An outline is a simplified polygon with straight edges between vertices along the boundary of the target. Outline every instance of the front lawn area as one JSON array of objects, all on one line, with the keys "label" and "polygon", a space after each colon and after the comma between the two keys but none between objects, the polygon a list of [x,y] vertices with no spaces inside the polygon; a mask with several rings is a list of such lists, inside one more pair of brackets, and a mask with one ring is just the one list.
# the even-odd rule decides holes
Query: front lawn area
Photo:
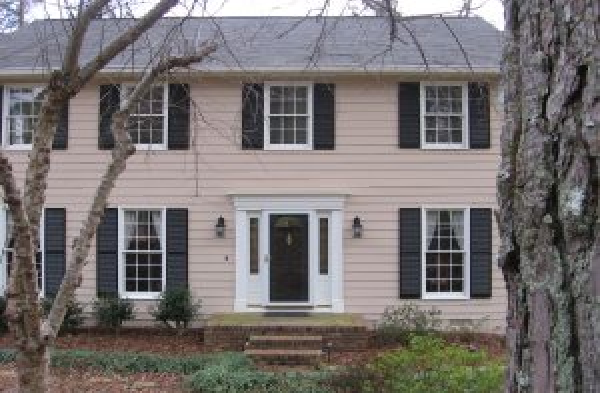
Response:
[{"label": "front lawn area", "polygon": [[[154,333],[150,329],[144,334],[124,331],[119,336],[97,333],[84,333],[60,338],[58,347],[67,348],[54,350],[52,357],[52,392],[79,391],[119,392],[133,391],[142,392],[241,393],[245,392],[256,393],[286,392],[293,393],[328,393],[349,392],[381,393],[394,392],[425,393],[494,392],[501,391],[504,366],[502,354],[486,351],[485,341],[468,340],[464,338],[458,343],[451,343],[434,334],[410,336],[408,343],[400,347],[373,348],[366,352],[334,354],[331,364],[324,364],[316,370],[283,371],[278,368],[257,367],[241,353],[200,353],[205,350],[196,334],[180,336]],[[8,348],[1,349],[3,345],[11,343],[5,338],[0,342],[0,386],[10,389],[15,386],[14,363],[14,352]],[[455,337],[450,337],[450,341],[457,341]]]}]

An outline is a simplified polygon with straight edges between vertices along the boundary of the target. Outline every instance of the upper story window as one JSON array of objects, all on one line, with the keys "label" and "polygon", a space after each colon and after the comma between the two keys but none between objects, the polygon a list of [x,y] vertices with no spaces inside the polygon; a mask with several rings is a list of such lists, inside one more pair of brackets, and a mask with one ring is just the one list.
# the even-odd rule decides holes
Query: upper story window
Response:
[{"label": "upper story window", "polygon": [[286,83],[279,84],[265,84],[265,149],[271,149],[312,149],[312,84]]},{"label": "upper story window", "polygon": [[33,142],[33,136],[39,112],[42,102],[38,97],[42,87],[22,86],[14,86],[4,88],[4,96],[5,107],[2,112],[5,114],[3,121],[5,125],[2,142],[5,147],[15,149],[30,149]]},{"label": "upper story window", "polygon": [[468,146],[467,135],[467,119],[468,93],[465,83],[441,83],[421,83],[421,131],[422,135],[421,138],[424,148],[465,148]]},{"label": "upper story window", "polygon": [[467,297],[468,269],[469,263],[468,247],[469,237],[465,235],[469,230],[464,227],[467,221],[468,210],[462,209],[424,209],[424,216],[425,222],[423,235],[424,269],[424,298],[430,298]]},{"label": "upper story window", "polygon": [[120,286],[121,294],[130,298],[155,298],[162,292],[165,286],[165,258],[165,215],[163,209],[123,209],[122,213],[119,233],[121,237],[120,270]]},{"label": "upper story window", "polygon": [[[168,90],[167,85],[155,85],[150,88],[147,93],[143,95],[133,109],[130,115],[127,127],[132,143],[134,143],[138,149],[154,149],[159,150],[166,149],[166,143],[168,111]],[[125,85],[122,90],[125,98],[129,96],[133,91],[135,86]]]}]

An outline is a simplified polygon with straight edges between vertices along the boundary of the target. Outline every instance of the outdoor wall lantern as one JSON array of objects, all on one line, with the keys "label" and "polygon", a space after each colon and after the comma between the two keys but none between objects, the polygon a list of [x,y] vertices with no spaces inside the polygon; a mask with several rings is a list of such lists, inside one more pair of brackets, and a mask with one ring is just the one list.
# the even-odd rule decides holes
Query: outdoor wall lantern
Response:
[{"label": "outdoor wall lantern", "polygon": [[218,238],[224,238],[225,236],[225,228],[226,228],[225,224],[225,220],[221,215],[217,220],[217,222],[215,226],[215,231],[217,239]]},{"label": "outdoor wall lantern", "polygon": [[353,221],[352,229],[353,231],[353,238],[361,238],[363,233],[363,227],[361,223],[360,218],[357,216],[356,216]]}]

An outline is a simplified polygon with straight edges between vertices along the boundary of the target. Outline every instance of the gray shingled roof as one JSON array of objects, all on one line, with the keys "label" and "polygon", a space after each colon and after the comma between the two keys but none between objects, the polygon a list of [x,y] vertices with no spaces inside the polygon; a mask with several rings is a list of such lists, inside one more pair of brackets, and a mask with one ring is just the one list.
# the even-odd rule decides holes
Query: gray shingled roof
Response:
[{"label": "gray shingled roof", "polygon": [[[242,70],[272,71],[317,70],[355,71],[374,70],[390,72],[420,69],[425,64],[418,46],[423,50],[429,66],[433,69],[467,69],[470,65],[476,70],[496,72],[499,68],[501,48],[501,32],[479,17],[449,17],[442,19],[438,17],[414,18],[398,24],[398,39],[390,43],[389,26],[385,18],[377,17],[224,17],[220,18],[193,18],[183,21],[179,18],[165,18],[161,20],[121,56],[113,60],[107,68],[114,70],[144,67],[157,52],[165,34],[169,34],[169,44],[176,51],[184,45],[193,45],[212,37],[218,37],[222,44],[211,60],[196,67],[215,71]],[[0,73],[24,71],[58,66],[71,28],[68,20],[40,20],[32,23],[16,32],[0,37]],[[134,22],[128,19],[99,19],[92,22],[84,43],[81,58],[82,63],[91,58],[118,33]]]}]

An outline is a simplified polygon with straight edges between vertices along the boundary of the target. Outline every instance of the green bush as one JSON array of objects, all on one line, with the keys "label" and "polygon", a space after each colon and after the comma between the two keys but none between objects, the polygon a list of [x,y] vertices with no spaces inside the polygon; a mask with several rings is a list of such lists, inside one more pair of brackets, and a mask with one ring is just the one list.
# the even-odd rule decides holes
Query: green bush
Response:
[{"label": "green bush", "polygon": [[239,393],[243,392],[254,393],[333,393],[331,389],[326,386],[326,373],[283,373],[269,372],[251,369],[232,370],[224,365],[214,365],[191,375],[185,379],[185,386],[190,392],[197,393]]},{"label": "green bush", "polygon": [[[59,333],[67,332],[71,332],[82,325],[84,320],[83,313],[83,308],[76,300],[72,300],[68,302],[65,315]],[[44,314],[46,317],[51,310],[54,299],[52,298],[45,298],[42,303]]]},{"label": "green bush", "polygon": [[149,308],[151,315],[159,322],[170,328],[176,328],[180,332],[185,328],[187,328],[190,322],[199,314],[199,310],[201,306],[200,302],[194,302],[189,290],[185,288],[178,288],[176,289],[168,289],[161,294],[158,304],[154,307]]},{"label": "green bush", "polygon": [[[138,373],[147,372],[189,374],[216,365],[220,365],[230,370],[250,369],[253,363],[244,355],[240,353],[230,353],[206,354],[187,357],[172,357],[150,354],[123,352],[99,352],[87,350],[54,350],[51,354],[51,363],[52,367],[71,368],[88,368],[104,372],[129,373]],[[0,349],[0,364],[15,361],[15,351],[11,349]]]},{"label": "green bush", "polygon": [[125,321],[134,319],[133,307],[133,303],[128,300],[115,297],[102,297],[94,302],[94,313],[99,326],[111,328],[115,329],[117,331]]},{"label": "green bush", "polygon": [[6,309],[7,303],[6,305],[6,300],[4,297],[0,297],[0,336],[8,332],[8,323],[6,315],[5,316]]},{"label": "green bush", "polygon": [[422,336],[412,336],[409,340],[408,348],[391,351],[377,358],[370,366],[380,377],[377,381],[382,381],[383,385],[374,385],[372,381],[365,381],[363,391],[369,392],[391,392],[402,391],[414,393],[427,393],[434,391],[452,393],[456,392],[485,393],[502,391],[504,368],[501,361],[489,358],[484,351],[471,351],[461,346],[445,343],[440,337]]},{"label": "green bush", "polygon": [[442,322],[439,316],[442,312],[434,308],[427,310],[422,310],[417,305],[410,304],[399,306],[391,306],[386,308],[376,326],[376,340],[379,344],[406,343],[411,335],[429,335],[436,332],[440,327]]}]

